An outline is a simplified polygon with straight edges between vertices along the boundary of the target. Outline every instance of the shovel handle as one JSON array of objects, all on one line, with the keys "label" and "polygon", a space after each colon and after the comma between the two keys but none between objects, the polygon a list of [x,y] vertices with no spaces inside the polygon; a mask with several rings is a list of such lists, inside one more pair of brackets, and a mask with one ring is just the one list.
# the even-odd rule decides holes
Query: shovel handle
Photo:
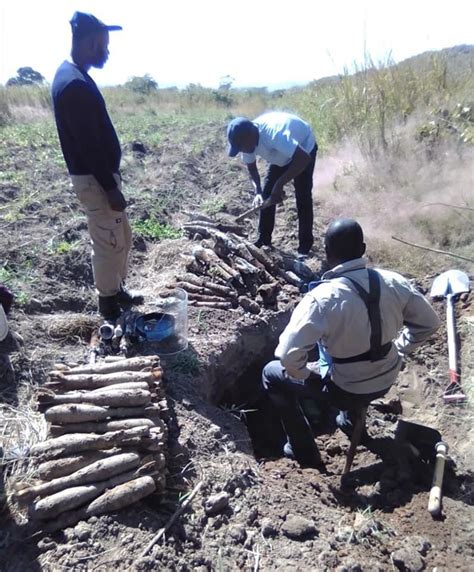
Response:
[{"label": "shovel handle", "polygon": [[436,461],[432,484],[428,504],[428,510],[432,516],[436,516],[440,514],[441,510],[442,490],[442,484],[443,480],[445,463],[447,459],[448,448],[448,444],[442,441],[435,445],[436,452]]},{"label": "shovel handle", "polygon": [[447,298],[446,310],[447,316],[447,325],[448,347],[449,365],[449,369],[452,375],[457,373],[457,358],[456,335],[456,324],[454,302],[453,295],[448,293]]},{"label": "shovel handle", "polygon": [[253,208],[249,209],[240,215],[235,218],[235,222],[239,222],[243,220],[245,218],[261,210],[263,205],[256,207],[251,207]]},{"label": "shovel handle", "polygon": [[245,218],[268,207],[273,205],[278,204],[284,200],[284,196],[280,201],[274,201],[270,199],[267,199],[259,206],[249,209],[240,215],[235,218],[235,222],[239,222],[243,220]]}]

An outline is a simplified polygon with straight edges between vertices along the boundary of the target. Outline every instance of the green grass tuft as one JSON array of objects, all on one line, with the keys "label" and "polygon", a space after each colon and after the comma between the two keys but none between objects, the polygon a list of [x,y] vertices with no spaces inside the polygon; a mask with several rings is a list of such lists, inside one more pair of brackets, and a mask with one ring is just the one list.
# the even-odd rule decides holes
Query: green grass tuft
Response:
[{"label": "green grass tuft", "polygon": [[157,240],[170,239],[176,239],[182,237],[182,232],[179,230],[166,223],[162,223],[154,218],[148,218],[144,220],[132,222],[132,229],[135,234],[145,239]]}]

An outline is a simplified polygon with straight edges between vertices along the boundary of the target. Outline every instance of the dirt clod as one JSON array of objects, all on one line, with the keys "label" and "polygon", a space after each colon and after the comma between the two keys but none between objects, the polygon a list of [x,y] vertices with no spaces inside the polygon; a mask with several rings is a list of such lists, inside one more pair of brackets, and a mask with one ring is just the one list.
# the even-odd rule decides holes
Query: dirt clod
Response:
[{"label": "dirt clod", "polygon": [[316,527],[314,522],[298,515],[288,515],[287,520],[283,523],[282,528],[283,533],[289,538],[296,540],[305,540],[314,537],[317,533]]},{"label": "dirt clod", "polygon": [[424,569],[424,562],[419,553],[416,549],[411,546],[407,546],[394,551],[391,555],[391,558],[395,566],[402,572],[418,572]]},{"label": "dirt clod", "polygon": [[278,530],[276,526],[270,518],[264,518],[262,519],[261,524],[261,532],[264,538],[270,538],[275,536],[278,534]]},{"label": "dirt clod", "polygon": [[224,510],[228,506],[230,497],[228,493],[224,492],[220,492],[207,498],[204,506],[206,513],[211,516],[215,515]]},{"label": "dirt clod", "polygon": [[245,527],[241,525],[234,525],[229,528],[229,534],[232,539],[238,544],[243,544],[247,538],[247,533]]}]

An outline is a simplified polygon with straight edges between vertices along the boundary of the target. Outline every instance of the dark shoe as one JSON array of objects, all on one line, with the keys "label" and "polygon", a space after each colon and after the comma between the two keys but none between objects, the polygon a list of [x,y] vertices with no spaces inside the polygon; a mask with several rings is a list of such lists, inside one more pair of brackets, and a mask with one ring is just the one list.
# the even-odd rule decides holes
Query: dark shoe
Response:
[{"label": "dark shoe", "polygon": [[310,248],[305,248],[299,247],[297,251],[297,259],[300,260],[306,260],[310,255]]},{"label": "dark shoe", "polygon": [[263,239],[259,238],[258,240],[254,242],[254,246],[259,247],[257,248],[265,247],[272,248],[272,246],[271,241],[264,241]]},{"label": "dark shoe", "polygon": [[123,284],[120,290],[117,295],[117,300],[119,304],[127,306],[137,305],[141,305],[144,303],[144,299],[143,295],[137,292],[129,291]]},{"label": "dark shoe", "polygon": [[105,297],[103,296],[99,296],[98,306],[99,312],[103,317],[107,321],[114,322],[121,314],[121,309],[117,299],[117,295]]}]

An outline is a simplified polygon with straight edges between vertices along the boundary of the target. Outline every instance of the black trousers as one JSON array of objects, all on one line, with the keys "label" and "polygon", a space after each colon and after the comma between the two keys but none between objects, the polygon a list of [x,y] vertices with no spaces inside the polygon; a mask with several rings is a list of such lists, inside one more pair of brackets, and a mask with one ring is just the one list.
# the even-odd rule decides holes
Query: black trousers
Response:
[{"label": "black trousers", "polygon": [[[312,198],[313,176],[318,148],[316,144],[314,148],[310,153],[311,159],[305,170],[296,177],[293,182],[295,189],[296,202],[298,219],[298,225],[299,251],[307,253],[313,245],[313,205]],[[260,215],[258,233],[259,231],[259,239],[263,244],[270,245],[272,233],[274,228],[275,218],[276,206],[272,206],[261,210]],[[267,199],[270,195],[275,183],[288,168],[288,166],[280,167],[274,164],[270,165],[264,181],[262,192],[263,199]]]},{"label": "black trousers", "polygon": [[263,387],[273,406],[276,410],[280,418],[296,459],[304,466],[312,466],[319,461],[319,454],[311,427],[299,403],[299,399],[313,399],[316,403],[350,411],[369,404],[373,400],[381,397],[387,393],[388,389],[373,393],[360,395],[347,392],[335,385],[330,378],[323,379],[314,374],[307,380],[297,380],[289,377],[279,360],[275,360],[268,363],[263,369],[262,378]]}]

